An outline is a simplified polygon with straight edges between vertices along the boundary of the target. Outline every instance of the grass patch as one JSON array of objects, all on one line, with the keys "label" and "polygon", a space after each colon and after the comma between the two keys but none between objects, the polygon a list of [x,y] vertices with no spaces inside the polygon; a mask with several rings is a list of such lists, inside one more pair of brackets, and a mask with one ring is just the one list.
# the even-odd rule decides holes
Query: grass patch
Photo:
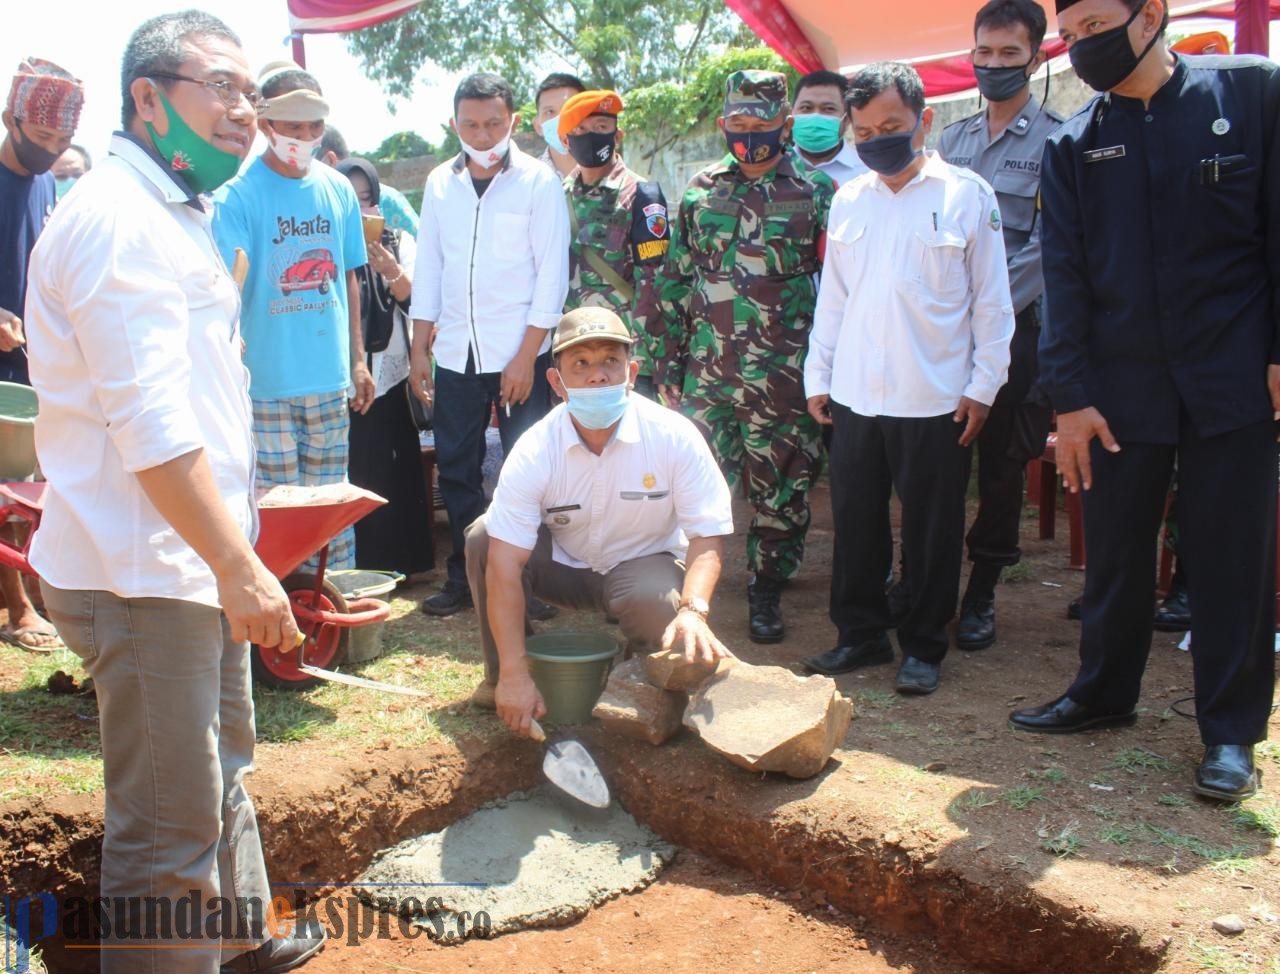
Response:
[{"label": "grass patch", "polygon": [[853,692],[854,699],[863,706],[870,709],[887,709],[896,705],[900,699],[898,694],[872,689],[858,689]]},{"label": "grass patch", "polygon": [[1105,844],[1120,846],[1129,845],[1141,831],[1138,827],[1122,825],[1110,825],[1105,827],[1098,832],[1098,840]]},{"label": "grass patch", "polygon": [[1050,767],[1044,769],[1027,771],[1027,776],[1033,779],[1040,780],[1053,784],[1059,784],[1068,780],[1068,775],[1066,771],[1060,768],[1054,767]]},{"label": "grass patch", "polygon": [[1000,579],[1004,584],[1015,584],[1034,579],[1034,571],[1029,563],[1025,561],[1021,561],[1014,565],[1005,567]]},{"label": "grass patch", "polygon": [[1211,845],[1196,837],[1167,828],[1149,823],[1142,823],[1142,828],[1147,838],[1156,844],[1180,851],[1185,850],[1200,858],[1210,862],[1222,862],[1243,857],[1247,854],[1248,850],[1238,846],[1224,848]]},{"label": "grass patch", "polygon": [[1019,786],[1002,792],[1000,798],[1013,809],[1020,810],[1025,810],[1033,803],[1043,799],[1043,789],[1039,787],[1027,786]]},{"label": "grass patch", "polygon": [[1039,833],[1042,839],[1040,846],[1043,850],[1059,858],[1076,857],[1085,845],[1079,834],[1079,823],[1074,820],[1065,825],[1056,835],[1049,834],[1047,830],[1041,829]]},{"label": "grass patch", "polygon": [[953,813],[964,813],[971,812],[997,805],[999,800],[995,793],[976,788],[972,788],[957,797],[950,803],[949,810]]},{"label": "grass patch", "polygon": [[1187,944],[1188,956],[1200,971],[1224,972],[1224,974],[1242,974],[1249,968],[1226,947],[1206,944],[1192,937]]},{"label": "grass patch", "polygon": [[1247,802],[1230,807],[1228,811],[1236,828],[1261,832],[1273,839],[1280,838],[1280,806],[1273,797],[1258,797]]},{"label": "grass patch", "polygon": [[1157,804],[1167,807],[1176,808],[1186,808],[1191,807],[1193,803],[1182,795],[1170,793],[1161,795],[1157,799]]},{"label": "grass patch", "polygon": [[1148,770],[1167,770],[1171,768],[1171,763],[1164,757],[1142,748],[1134,748],[1117,753],[1108,767],[1133,772]]}]

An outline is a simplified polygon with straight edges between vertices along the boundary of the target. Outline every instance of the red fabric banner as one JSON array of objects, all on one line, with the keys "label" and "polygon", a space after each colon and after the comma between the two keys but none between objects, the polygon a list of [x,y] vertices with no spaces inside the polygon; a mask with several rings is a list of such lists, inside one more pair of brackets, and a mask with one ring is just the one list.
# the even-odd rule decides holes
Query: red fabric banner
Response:
[{"label": "red fabric banner", "polygon": [[727,6],[736,12],[746,25],[779,54],[802,75],[824,68],[821,58],[779,0],[726,0]]},{"label": "red fabric banner", "polygon": [[311,33],[326,33],[350,31],[374,25],[401,15],[416,6],[422,0],[288,0],[291,30],[296,34]]}]

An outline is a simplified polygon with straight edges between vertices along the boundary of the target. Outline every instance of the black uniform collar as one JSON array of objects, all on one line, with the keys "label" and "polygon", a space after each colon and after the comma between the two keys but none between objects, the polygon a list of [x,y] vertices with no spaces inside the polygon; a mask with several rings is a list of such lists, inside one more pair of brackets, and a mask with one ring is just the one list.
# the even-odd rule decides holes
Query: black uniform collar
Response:
[{"label": "black uniform collar", "polygon": [[1163,107],[1165,103],[1176,99],[1184,84],[1188,73],[1187,62],[1183,56],[1175,53],[1175,65],[1171,76],[1152,98],[1149,107],[1143,103],[1141,99],[1118,95],[1110,91],[1104,96],[1111,104],[1144,114],[1151,109]]}]

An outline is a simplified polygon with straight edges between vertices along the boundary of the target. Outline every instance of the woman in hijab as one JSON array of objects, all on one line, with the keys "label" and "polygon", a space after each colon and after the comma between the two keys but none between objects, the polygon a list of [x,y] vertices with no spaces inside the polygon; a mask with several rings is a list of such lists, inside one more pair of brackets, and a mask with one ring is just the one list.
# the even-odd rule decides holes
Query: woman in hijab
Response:
[{"label": "woman in hijab", "polygon": [[[394,570],[409,576],[434,566],[433,544],[418,432],[411,418],[407,396],[409,333],[408,313],[415,253],[413,238],[396,230],[383,229],[378,238],[368,243],[368,264],[357,270],[365,348],[376,391],[374,404],[365,415],[351,414],[349,481],[387,498],[388,503],[356,523],[356,567],[374,570]],[[372,163],[352,156],[335,167],[351,181],[365,216],[379,217],[380,181]]]}]

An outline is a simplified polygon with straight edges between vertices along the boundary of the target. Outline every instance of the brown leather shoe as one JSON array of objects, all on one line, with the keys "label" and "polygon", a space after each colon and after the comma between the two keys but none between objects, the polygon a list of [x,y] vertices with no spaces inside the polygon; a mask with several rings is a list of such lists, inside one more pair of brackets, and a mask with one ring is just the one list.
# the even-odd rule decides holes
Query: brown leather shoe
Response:
[{"label": "brown leather shoe", "polygon": [[482,680],[469,697],[469,702],[475,707],[492,711],[496,711],[495,685]]}]

